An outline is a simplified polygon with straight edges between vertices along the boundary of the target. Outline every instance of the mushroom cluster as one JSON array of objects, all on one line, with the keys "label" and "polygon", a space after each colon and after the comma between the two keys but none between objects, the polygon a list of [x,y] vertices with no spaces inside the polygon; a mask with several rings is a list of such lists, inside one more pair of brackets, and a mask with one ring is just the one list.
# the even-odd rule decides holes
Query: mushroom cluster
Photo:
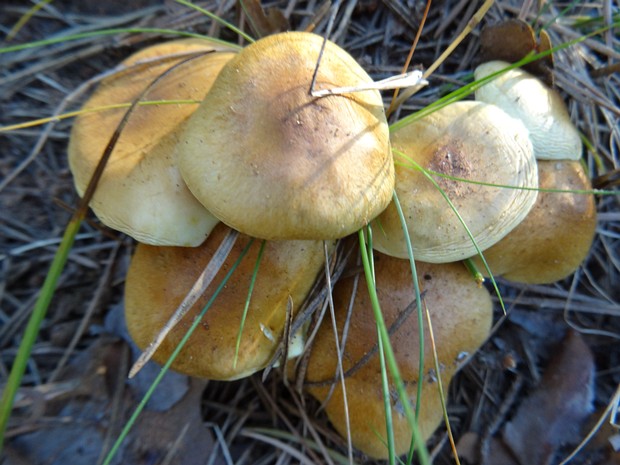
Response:
[{"label": "mushroom cluster", "polygon": [[[139,240],[126,281],[126,321],[134,339],[142,349],[154,340],[212,258],[230,229],[241,232],[215,279],[154,354],[155,361],[166,362],[206,303],[212,306],[171,367],[179,371],[208,379],[232,380],[252,374],[268,365],[280,345],[289,317],[295,317],[336,241],[371,223],[375,231],[377,291],[409,397],[415,403],[417,386],[422,385],[420,428],[426,439],[442,419],[437,377],[447,385],[466,355],[476,350],[488,335],[492,316],[491,298],[458,261],[483,253],[493,273],[526,282],[550,282],[566,276],[579,265],[591,245],[596,218],[592,195],[537,191],[541,189],[582,191],[591,189],[578,159],[582,151],[577,133],[560,120],[568,116],[561,99],[520,69],[503,75],[480,89],[474,102],[456,102],[390,134],[378,90],[315,97],[309,89],[349,88],[368,84],[372,80],[347,52],[327,40],[316,75],[324,38],[310,33],[292,32],[265,37],[240,51],[197,40],[176,41],[144,49],[124,62],[125,70],[105,79],[85,107],[88,111],[111,104],[112,109],[81,114],[74,126],[68,153],[78,193],[83,195],[102,154],[127,111],[115,105],[136,100],[189,100],[201,103],[138,105],[124,124],[90,205],[102,222]],[[371,457],[385,457],[385,419],[375,327],[365,286],[353,287],[353,276],[336,282],[333,295],[339,337],[343,337],[348,308],[352,313],[342,359],[353,444]],[[324,322],[311,349],[304,382],[308,392],[325,403],[328,416],[341,434],[348,428],[342,416],[345,392],[340,387],[332,329]],[[414,300],[408,258],[408,243],[392,193],[397,192],[421,278],[420,283],[438,351],[435,361],[428,342],[424,354],[419,354],[419,333],[427,340],[431,329],[407,313]],[[396,397],[392,405],[397,454],[406,452],[412,433]],[[483,77],[507,66],[504,62],[480,66],[475,76]],[[232,277],[211,303],[219,283],[235,267]],[[417,373],[420,358],[429,371]],[[551,154],[560,146],[562,157]],[[539,101],[530,102],[521,91]]]},{"label": "mushroom cluster", "polygon": [[[176,41],[144,49],[122,62],[122,71],[104,79],[74,124],[68,155],[77,191],[82,196],[106,147],[117,130],[119,135],[90,204],[102,222],[139,240],[128,274],[126,286],[126,318],[131,335],[142,349],[154,340],[211,259],[226,230],[231,227],[242,233],[214,280],[222,279],[251,237],[268,240],[263,246],[259,240],[252,247],[172,367],[181,372],[212,379],[237,379],[265,367],[279,346],[288,309],[293,317],[307,295],[335,241],[366,225],[389,204],[394,186],[394,170],[387,123],[379,91],[373,90],[345,96],[312,97],[311,83],[319,90],[368,84],[373,81],[346,51],[327,41],[317,75],[313,75],[324,39],[314,34],[290,32],[264,38],[239,51],[198,40]],[[188,327],[184,322],[173,328],[153,357],[160,362],[166,361]],[[216,290],[214,283],[192,307],[185,319],[192,321]],[[126,119],[122,104],[134,101],[157,103],[136,106]],[[164,100],[196,101],[200,104],[165,104]],[[252,276],[255,266],[261,271],[254,283]]]},{"label": "mushroom cluster", "polygon": [[[484,274],[488,274],[480,255],[484,256],[491,272],[511,280],[527,283],[551,283],[573,273],[587,255],[594,237],[596,214],[591,184],[579,160],[582,152],[581,140],[558,93],[524,70],[514,69],[503,73],[476,90],[476,101],[463,101],[450,104],[406,126],[401,126],[391,134],[396,166],[396,189],[416,259],[433,263],[445,263],[470,258]],[[377,250],[395,257],[406,258],[408,245],[394,201],[373,223],[377,232],[373,245]],[[481,79],[509,68],[508,62],[493,61],[476,68],[475,77]]]}]

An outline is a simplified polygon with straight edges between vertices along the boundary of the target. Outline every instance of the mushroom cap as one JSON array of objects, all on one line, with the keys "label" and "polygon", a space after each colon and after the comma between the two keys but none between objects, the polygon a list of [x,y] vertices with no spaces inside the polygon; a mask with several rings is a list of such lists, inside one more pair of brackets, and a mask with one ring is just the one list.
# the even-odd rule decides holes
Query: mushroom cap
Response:
[{"label": "mushroom cap", "polygon": [[[265,239],[331,239],[343,237],[359,229],[380,213],[390,201],[394,184],[393,161],[389,146],[389,134],[381,97],[377,90],[315,98],[308,94],[323,38],[310,33],[290,32],[266,37],[247,47],[225,66],[204,101],[185,127],[179,151],[179,168],[189,188],[208,210],[228,225],[246,234]],[[373,81],[353,58],[336,45],[328,41],[318,71],[316,89],[358,85]]]},{"label": "mushroom cap", "polygon": [[[196,108],[196,104],[136,106],[125,126],[108,162],[90,204],[96,215],[108,226],[126,233],[138,240],[149,244],[195,246],[203,242],[218,220],[197,201],[185,185],[175,163],[175,151],[179,128]],[[152,61],[157,58],[171,55],[213,51],[214,47],[209,41],[190,39],[155,45],[136,53],[123,62],[128,68],[105,79],[85,105],[83,109],[132,102],[154,79],[189,56]],[[109,141],[126,112],[126,107],[81,114],[73,126],[69,144],[69,162],[78,194],[82,196]],[[235,54],[222,52],[213,52],[180,65],[156,83],[148,92],[143,100],[202,100],[220,69]],[[138,65],[145,60],[153,62]]]},{"label": "mushroom cap", "polygon": [[[489,335],[492,319],[492,302],[487,290],[478,286],[462,264],[432,264],[416,262],[425,307],[430,312],[444,392],[447,393],[449,382],[467,355],[473,353]],[[376,325],[363,277],[358,286],[342,360],[344,372],[353,371],[345,377],[352,441],[354,446],[373,458],[387,458],[387,450],[380,361],[376,353],[364,363],[363,359],[377,347]],[[382,312],[389,331],[392,327],[390,339],[407,393],[414,406],[416,401],[417,384],[420,380],[419,371],[419,325],[415,310],[409,314],[399,326],[395,327],[394,323],[410,305],[415,305],[409,262],[376,253],[375,269],[377,290]],[[324,400],[333,387],[333,393],[324,408],[335,429],[345,436],[346,430],[341,381],[333,382],[337,372],[337,355],[331,321],[327,319],[322,324],[312,347],[306,374],[307,391],[320,401]],[[424,370],[421,407],[418,425],[425,441],[441,423],[442,411],[428,326],[425,320]],[[409,449],[411,438],[411,431],[395,389],[391,384],[393,424],[396,453],[400,455]],[[341,340],[347,310],[352,296],[354,279],[348,277],[338,282],[334,288],[334,301],[338,333]],[[322,386],[315,383],[325,381]]]},{"label": "mushroom cap", "polygon": [[[200,325],[192,335],[172,365],[174,370],[193,376],[221,380],[232,380],[247,376],[265,367],[276,350],[285,324],[288,298],[292,297],[294,314],[299,309],[323,265],[323,246],[321,241],[290,241],[266,242],[242,333],[236,368],[233,364],[237,338],[252,276],[261,244],[260,240],[255,240],[245,257],[206,313]],[[125,315],[130,334],[139,347],[144,348],[152,341],[177,308],[209,262],[229,228],[219,223],[205,242],[197,248],[171,247],[160,247],[138,244],[127,275],[125,301]],[[167,360],[250,240],[249,236],[239,235],[227,259],[211,284],[182,320],[168,335],[155,353],[153,359],[161,364]]]},{"label": "mushroom cap", "polygon": [[[574,193],[540,192],[534,206],[523,222],[498,243],[484,251],[484,256],[492,272],[497,275],[503,275],[506,279],[523,283],[542,284],[555,282],[573,273],[587,255],[595,235],[596,221],[596,208],[593,194]],[[538,164],[540,188],[547,189],[574,190],[591,190],[592,186],[580,162],[567,160],[539,160]],[[477,256],[475,262],[482,272],[486,273],[480,260]]]},{"label": "mushroom cap", "polygon": [[[522,121],[529,131],[536,159],[562,159],[579,160],[582,155],[582,143],[578,132],[571,120],[565,105],[560,96],[556,91],[548,87],[535,77],[522,69],[513,69],[502,74],[478,89],[475,93],[476,100],[494,104],[501,108],[510,115]],[[491,61],[478,66],[474,73],[476,79],[480,79],[506,68],[510,64],[502,61]]]},{"label": "mushroom cap", "polygon": [[[434,171],[444,175],[497,185],[534,188],[538,187],[536,164],[525,126],[495,106],[480,102],[460,101],[449,105],[392,133],[392,141],[396,166],[396,191],[403,210],[416,259],[436,263],[456,261],[475,255],[477,251],[465,229],[438,189],[406,158],[412,159],[424,169]],[[497,242],[525,218],[536,199],[537,191],[487,186],[433,176],[439,186],[451,200],[482,251]],[[407,246],[396,207],[393,203],[375,221],[374,248],[384,253],[401,258],[407,258]]]}]

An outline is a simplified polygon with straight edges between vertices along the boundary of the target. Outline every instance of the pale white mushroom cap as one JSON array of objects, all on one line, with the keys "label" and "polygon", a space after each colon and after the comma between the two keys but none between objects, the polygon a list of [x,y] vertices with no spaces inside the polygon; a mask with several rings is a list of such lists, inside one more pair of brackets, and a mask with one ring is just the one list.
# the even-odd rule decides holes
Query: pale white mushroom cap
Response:
[{"label": "pale white mushroom cap", "polygon": [[[478,89],[475,93],[476,100],[494,104],[498,106],[510,115],[521,120],[529,131],[536,159],[558,159],[579,160],[582,155],[582,143],[578,132],[571,120],[563,100],[555,90],[549,88],[538,79],[526,71],[517,68],[504,73]],[[481,79],[507,67],[510,64],[502,61],[491,61],[478,66],[474,73],[476,80]]]},{"label": "pale white mushroom cap", "polygon": [[[522,123],[495,106],[481,102],[461,101],[449,105],[392,133],[392,143],[396,168],[396,191],[403,210],[416,259],[433,263],[445,263],[464,259],[476,255],[477,250],[465,228],[442,194],[440,188],[451,201],[473,236],[479,248],[483,250],[500,240],[522,221],[535,203],[538,184],[537,168],[527,130]],[[407,259],[407,245],[397,210],[393,202],[373,223],[375,248],[385,254]],[[472,182],[450,179],[433,174],[439,189],[409,160],[415,161],[421,168],[443,175],[468,180]]]},{"label": "pale white mushroom cap", "polygon": [[[179,132],[185,121],[197,108],[197,104],[164,104],[136,107],[122,131],[89,205],[101,221],[109,227],[124,232],[141,242],[156,245],[196,246],[203,242],[218,220],[199,203],[187,188],[175,164],[175,153]],[[168,73],[150,89],[143,100],[202,100],[220,70],[235,54],[228,52],[215,52],[212,42],[194,39],[159,44],[139,51],[122,63],[129,68],[105,79],[84,106],[85,109],[131,102],[158,76],[193,53],[212,51],[181,65]],[[117,108],[82,114],[75,120],[69,143],[69,162],[78,195],[83,195],[108,142],[128,108]]]}]

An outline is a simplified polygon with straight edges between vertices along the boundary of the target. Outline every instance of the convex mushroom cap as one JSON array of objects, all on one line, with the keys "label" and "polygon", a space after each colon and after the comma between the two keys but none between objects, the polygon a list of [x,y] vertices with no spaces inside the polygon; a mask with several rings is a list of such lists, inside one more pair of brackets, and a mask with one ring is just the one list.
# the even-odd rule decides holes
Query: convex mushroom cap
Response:
[{"label": "convex mushroom cap", "polygon": [[[110,227],[125,232],[139,241],[149,244],[195,246],[203,242],[218,220],[197,201],[186,187],[176,166],[175,153],[179,128],[196,108],[196,104],[161,104],[136,107],[122,131],[89,205],[101,221]],[[149,89],[143,100],[201,100],[224,64],[233,57],[234,53],[217,51],[213,44],[205,40],[191,39],[155,45],[136,53],[123,62],[127,69],[106,78],[85,105],[85,109],[133,102],[148,85],[163,73],[168,72]],[[116,108],[82,114],[75,121],[69,143],[69,162],[78,194],[82,196],[107,145],[128,108]],[[181,61],[201,52],[205,54],[180,65]]]},{"label": "convex mushroom cap", "polygon": [[[224,67],[204,101],[185,127],[179,150],[179,168],[189,188],[208,210],[228,225],[248,235],[266,239],[331,239],[343,237],[359,229],[380,213],[390,201],[394,184],[393,160],[389,147],[389,134],[381,97],[377,90],[315,98],[308,94],[323,38],[310,33],[290,32],[266,37],[245,48]],[[318,69],[316,89],[364,85],[372,80],[350,55],[336,45],[328,41]]]},{"label": "convex mushroom cap", "polygon": [[[560,96],[556,91],[548,87],[541,81],[526,71],[517,68],[508,71],[500,75],[476,90],[475,95],[476,100],[494,104],[498,106],[510,115],[522,121],[529,131],[536,159],[564,159],[579,160],[582,155],[582,146],[579,134],[572,122],[565,105]],[[482,79],[511,65],[507,62],[499,61],[491,61],[478,66],[474,73],[476,80]]]},{"label": "convex mushroom cap", "polygon": [[[497,242],[523,220],[535,202],[537,191],[519,188],[538,188],[536,164],[526,128],[517,120],[509,116],[496,106],[480,102],[462,101],[447,106],[392,133],[392,143],[396,168],[396,190],[406,221],[416,259],[434,263],[457,261],[475,255],[477,250],[463,225],[442,194],[441,189],[452,203],[473,236],[479,248],[483,250]],[[384,253],[401,258],[407,258],[407,245],[396,206],[392,203],[374,222],[374,248]],[[430,173],[438,185],[437,188],[418,167],[440,174]],[[471,180],[473,182],[451,179],[442,176]]]},{"label": "convex mushroom cap", "polygon": [[[378,296],[402,378],[414,408],[418,382],[423,383],[418,425],[424,441],[430,436],[442,421],[442,410],[437,376],[441,376],[445,395],[451,379],[468,355],[476,351],[489,335],[492,319],[492,302],[487,290],[477,285],[461,263],[431,264],[416,262],[423,299],[423,305],[430,313],[441,372],[437,375],[429,336],[428,324],[424,321],[424,374],[419,375],[419,328],[409,262],[376,253],[375,270]],[[385,415],[382,390],[380,360],[376,352],[377,342],[376,325],[365,283],[362,278],[353,296],[354,278],[347,278],[338,282],[334,288],[334,301],[339,339],[342,340],[346,317],[352,295],[355,299],[351,311],[351,319],[342,356],[352,440],[354,447],[375,458],[387,458]],[[337,358],[332,322],[327,317],[321,325],[311,351],[305,379],[307,392],[322,402],[331,394],[325,406],[326,413],[338,432],[346,438],[346,426],[341,383],[338,377]],[[412,433],[394,385],[390,385],[396,454],[402,455],[410,446]]]},{"label": "convex mushroom cap", "polygon": [[[265,367],[278,347],[285,323],[289,296],[293,303],[293,315],[299,309],[323,265],[323,243],[319,241],[289,241],[267,242],[260,262],[242,334],[236,366],[235,361],[236,343],[254,269],[262,242],[255,239],[247,254],[206,313],[200,325],[190,338],[172,365],[174,370],[193,376],[221,380],[232,380],[247,376]],[[196,248],[172,247],[158,247],[139,243],[127,274],[125,300],[125,315],[130,334],[139,347],[145,348],[164,326],[209,262],[229,228],[219,223],[204,243]],[[247,236],[239,235],[228,257],[208,288],[177,326],[169,333],[153,356],[154,361],[165,363],[176,347],[251,239]]]},{"label": "convex mushroom cap", "polygon": [[[574,272],[587,255],[594,237],[596,225],[596,208],[593,194],[580,192],[543,192],[539,193],[537,201],[525,220],[521,223],[503,239],[483,253],[492,273],[503,276],[507,279],[518,282],[542,284],[551,283],[564,278]],[[566,160],[539,160],[538,164],[540,188],[564,191],[587,191],[593,188],[579,161]],[[475,262],[481,271],[486,274],[482,263],[477,256]]]}]

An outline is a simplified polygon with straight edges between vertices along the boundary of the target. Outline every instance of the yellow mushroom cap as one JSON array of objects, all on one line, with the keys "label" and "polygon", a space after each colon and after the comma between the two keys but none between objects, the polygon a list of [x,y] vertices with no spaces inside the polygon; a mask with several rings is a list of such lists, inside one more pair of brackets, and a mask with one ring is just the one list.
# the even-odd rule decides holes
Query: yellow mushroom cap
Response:
[{"label": "yellow mushroom cap", "polygon": [[[179,128],[196,108],[196,104],[163,104],[136,107],[122,131],[90,203],[91,208],[104,224],[128,234],[141,242],[159,245],[195,246],[203,242],[218,220],[198,202],[187,188],[175,164],[175,151]],[[85,105],[84,109],[132,102],[152,81],[193,52],[212,52],[183,64],[172,70],[150,89],[143,100],[202,100],[222,66],[235,54],[228,52],[213,52],[214,46],[208,41],[189,39],[152,46],[133,55],[122,63],[129,68],[105,79]],[[82,196],[111,137],[128,108],[117,108],[82,114],[75,121],[69,143],[69,162],[77,192]],[[156,59],[171,56],[175,58]]]},{"label": "yellow mushroom cap", "polygon": [[[423,297],[423,307],[430,312],[444,392],[446,395],[449,382],[467,356],[477,350],[489,333],[492,320],[492,302],[487,290],[477,285],[461,263],[431,264],[416,262]],[[428,324],[424,321],[424,374],[419,376],[419,326],[415,309],[403,320],[406,308],[416,304],[408,261],[377,254],[375,263],[376,285],[382,312],[387,326],[391,330],[390,341],[409,397],[415,407],[417,382],[423,382],[419,424],[422,437],[425,441],[441,423],[442,412],[434,361],[429,335]],[[351,320],[342,359],[345,377],[352,442],[357,449],[374,458],[387,458],[385,417],[379,356],[375,354],[367,358],[377,346],[376,325],[363,277],[359,282],[351,313]],[[322,402],[333,387],[333,392],[325,407],[329,419],[340,434],[346,437],[346,428],[341,381],[334,381],[337,374],[337,355],[331,321],[327,319],[322,324],[312,347],[306,375],[307,392]],[[390,387],[396,453],[400,455],[407,451],[411,442],[411,431],[393,383]],[[353,290],[353,278],[347,278],[338,282],[334,289],[334,301],[339,338],[342,338],[345,320]],[[400,319],[402,323],[395,327],[395,322]]]},{"label": "yellow mushroom cap", "polygon": [[[522,123],[508,115],[496,106],[480,102],[462,101],[447,106],[392,133],[392,143],[396,168],[396,191],[403,210],[416,259],[434,263],[452,262],[475,255],[477,251],[461,222],[441,193],[410,160],[414,161],[423,169],[433,171],[442,175],[471,180],[472,183],[431,175],[450,200],[469,229],[482,251],[497,242],[523,220],[535,202],[537,191],[517,187],[537,188],[538,184],[536,165],[527,131]],[[392,203],[374,222],[374,246],[376,250],[401,258],[407,258],[407,247],[396,206]],[[475,184],[475,182],[489,183],[493,186]],[[495,186],[512,186],[517,188],[499,187]]]},{"label": "yellow mushroom cap", "polygon": [[[556,91],[548,87],[541,81],[526,71],[517,68],[504,73],[478,89],[475,93],[476,100],[494,104],[501,108],[510,115],[522,121],[529,131],[536,159],[564,159],[577,160],[581,158],[582,152],[582,146],[579,134],[572,122],[565,105],[560,96]],[[478,66],[474,73],[476,79],[480,79],[506,68],[511,64],[501,61],[491,61]]]},{"label": "yellow mushroom cap", "polygon": [[[269,239],[332,239],[346,236],[366,224],[382,211],[390,201],[394,184],[393,162],[389,147],[389,135],[381,97],[377,90],[317,98],[309,96],[310,84],[324,38],[310,33],[289,32],[266,37],[247,47],[225,66],[202,104],[185,127],[179,150],[179,167],[188,187],[206,208],[228,225],[251,236]],[[317,89],[359,85],[372,80],[353,58],[335,44],[327,42],[317,75]]]},{"label": "yellow mushroom cap", "polygon": [[[537,201],[525,220],[499,242],[485,251],[484,256],[493,273],[517,282],[542,284],[555,282],[573,273],[587,255],[595,235],[596,221],[596,208],[593,194],[581,193],[540,192]],[[592,186],[579,161],[561,160],[539,160],[538,165],[540,189],[575,190],[591,190]],[[476,263],[481,271],[485,272],[482,262],[476,257]]]},{"label": "yellow mushroom cap", "polygon": [[[236,344],[253,272],[261,245],[261,240],[254,240],[247,254],[203,318],[200,325],[190,338],[172,365],[174,370],[193,376],[211,379],[232,380],[247,376],[265,367],[278,347],[284,327],[289,296],[293,303],[293,314],[299,309],[323,265],[323,245],[321,241],[289,241],[267,242],[261,259],[242,334],[236,367],[234,361]],[[160,247],[138,244],[127,275],[125,299],[125,315],[129,331],[138,346],[144,348],[152,341],[183,300],[197,278],[207,265],[229,228],[219,223],[204,243],[196,248],[172,247]],[[248,236],[240,235],[227,259],[209,287],[178,325],[170,332],[152,358],[162,364],[167,360],[250,240]]]}]

